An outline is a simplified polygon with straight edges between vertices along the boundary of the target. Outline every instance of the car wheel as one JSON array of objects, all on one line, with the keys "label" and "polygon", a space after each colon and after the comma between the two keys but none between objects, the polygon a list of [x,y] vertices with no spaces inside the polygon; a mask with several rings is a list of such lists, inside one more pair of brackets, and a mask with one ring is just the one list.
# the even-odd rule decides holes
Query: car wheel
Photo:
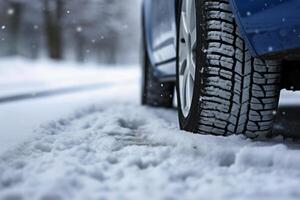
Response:
[{"label": "car wheel", "polygon": [[159,107],[164,107],[169,108],[173,106],[173,96],[175,85],[174,83],[168,82],[160,82],[158,78],[154,76],[153,68],[150,63],[146,50],[143,50],[142,61],[142,93],[142,105],[145,105]]},{"label": "car wheel", "polygon": [[178,31],[177,64],[177,87],[180,128],[197,133],[219,135],[244,134],[249,137],[253,138],[259,136],[264,136],[271,133],[274,119],[274,111],[277,111],[280,88],[280,62],[263,60],[251,57],[248,48],[239,31],[229,4],[228,0],[219,1],[211,0],[197,1],[199,0],[183,0],[180,2]]}]

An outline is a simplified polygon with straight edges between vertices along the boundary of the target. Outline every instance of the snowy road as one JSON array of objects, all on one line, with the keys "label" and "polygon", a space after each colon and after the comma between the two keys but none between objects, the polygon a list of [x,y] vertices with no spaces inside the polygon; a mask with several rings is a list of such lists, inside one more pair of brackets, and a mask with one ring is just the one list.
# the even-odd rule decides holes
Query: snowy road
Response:
[{"label": "snowy road", "polygon": [[[10,104],[0,105],[1,138],[0,159],[0,200],[70,200],[110,199],[115,200],[138,199],[192,199],[215,200],[268,199],[300,199],[300,144],[282,140],[278,138],[268,142],[247,140],[241,136],[232,136],[227,138],[198,135],[194,135],[178,130],[176,111],[159,109],[146,108],[139,105],[138,69],[134,69],[126,82],[121,81],[109,87],[87,92],[40,99],[29,100]],[[297,99],[289,98],[289,102],[283,101],[281,105],[297,103]],[[120,70],[116,70],[115,74],[120,74]],[[285,127],[279,124],[278,127]]]}]

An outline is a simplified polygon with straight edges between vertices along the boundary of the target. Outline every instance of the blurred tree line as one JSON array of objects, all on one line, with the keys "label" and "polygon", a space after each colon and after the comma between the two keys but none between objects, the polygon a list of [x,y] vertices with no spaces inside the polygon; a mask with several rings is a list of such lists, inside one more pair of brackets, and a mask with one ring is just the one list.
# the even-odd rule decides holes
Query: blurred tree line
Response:
[{"label": "blurred tree line", "polygon": [[140,0],[0,0],[0,56],[13,56],[18,55],[33,59],[45,56],[56,60],[67,59],[74,59],[80,62],[94,60],[102,63],[106,63],[110,64],[135,62],[138,58],[139,40],[139,16]]}]

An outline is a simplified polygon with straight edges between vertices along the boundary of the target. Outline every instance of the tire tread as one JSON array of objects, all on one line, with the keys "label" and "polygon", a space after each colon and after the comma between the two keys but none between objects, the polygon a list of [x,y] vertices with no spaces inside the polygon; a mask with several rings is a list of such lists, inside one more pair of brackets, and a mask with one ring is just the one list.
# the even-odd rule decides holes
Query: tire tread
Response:
[{"label": "tire tread", "polygon": [[280,62],[274,61],[267,61],[251,57],[250,53],[236,25],[228,0],[205,0],[204,5],[206,14],[208,47],[206,53],[208,65],[203,71],[201,76],[204,85],[201,92],[201,96],[199,100],[199,116],[197,132],[202,133],[227,136],[233,134],[243,134],[252,138],[265,135],[271,132],[274,118],[273,112],[277,109],[279,96],[280,68]]}]

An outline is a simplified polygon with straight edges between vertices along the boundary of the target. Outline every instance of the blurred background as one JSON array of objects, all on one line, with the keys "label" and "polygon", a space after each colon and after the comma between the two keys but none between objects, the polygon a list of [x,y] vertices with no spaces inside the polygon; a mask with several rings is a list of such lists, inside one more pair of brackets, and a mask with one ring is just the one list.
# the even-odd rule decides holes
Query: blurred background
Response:
[{"label": "blurred background", "polygon": [[119,64],[128,64],[137,63],[139,55],[140,22],[138,17],[140,13],[140,0],[40,0],[0,0],[0,57],[8,57],[19,56],[30,59],[48,58],[60,61],[93,62],[112,65]]}]

